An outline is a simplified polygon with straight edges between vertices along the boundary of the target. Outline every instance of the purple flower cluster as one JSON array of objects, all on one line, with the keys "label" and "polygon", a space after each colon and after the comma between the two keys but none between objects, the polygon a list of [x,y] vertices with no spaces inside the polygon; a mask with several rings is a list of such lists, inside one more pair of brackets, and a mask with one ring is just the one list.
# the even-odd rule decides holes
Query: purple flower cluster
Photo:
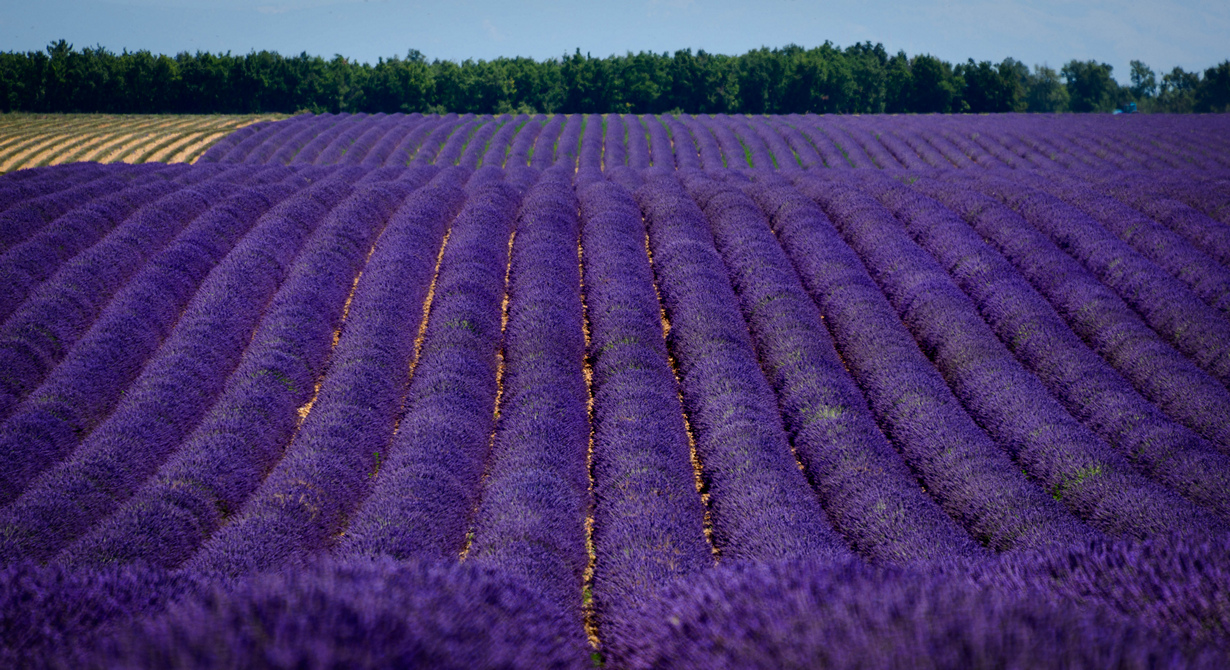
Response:
[{"label": "purple flower cluster", "polygon": [[[1205,529],[1218,529],[1222,522],[1136,472],[1122,455],[1067,412],[1038,379],[1026,370],[982,319],[972,299],[960,290],[937,260],[913,242],[890,212],[867,196],[833,188],[824,196],[845,238],[866,262],[870,271],[924,351],[930,357],[972,417],[1029,473],[1070,509],[1109,535],[1144,537],[1178,530],[1189,534]],[[926,198],[893,181],[869,180],[864,187],[918,228],[924,228],[936,215]],[[941,249],[952,243],[942,237],[931,244]],[[955,261],[967,266],[973,263],[970,253]],[[1020,330],[1013,336],[1026,337]]]},{"label": "purple flower cluster", "polygon": [[591,505],[588,459],[590,428],[587,414],[588,392],[584,371],[586,352],[580,273],[578,205],[568,171],[555,168],[544,173],[526,195],[519,212],[509,269],[507,325],[504,333],[502,391],[498,407],[499,416],[484,476],[468,559],[495,567],[532,585],[546,600],[574,619],[576,625],[559,633],[583,641],[581,622],[582,580],[589,561],[586,545],[586,521]]},{"label": "purple flower cluster", "polygon": [[528,118],[522,125],[513,139],[504,163],[509,168],[528,166],[530,159],[530,152],[534,149],[536,140],[543,129],[545,119],[539,115]]},{"label": "purple flower cluster", "polygon": [[[1133,570],[1136,566],[1156,565],[1144,551],[1058,552],[1023,568],[1012,559],[929,570],[925,567],[875,568],[851,562],[828,563],[812,560],[735,565],[670,584],[640,612],[626,641],[612,649],[611,662],[627,668],[766,668],[855,667],[1027,667],[1220,668],[1230,661],[1224,647],[1202,641],[1191,644],[1173,630],[1146,627],[1097,601],[1122,598],[1129,607],[1171,583]],[[1202,577],[1225,577],[1224,573],[1206,574],[1199,557],[1214,555],[1206,549],[1194,551],[1180,545],[1177,581],[1185,586]],[[1207,607],[1208,599],[1195,599],[1194,609],[1219,628],[1225,627],[1224,596],[1206,584],[1184,592],[1214,597],[1217,606]],[[983,582],[966,576],[981,570]],[[1101,572],[1105,560],[1117,568]],[[1199,629],[1200,623],[1190,621],[1187,629]],[[1166,603],[1185,601],[1165,596]]]},{"label": "purple flower cluster", "polygon": [[[753,336],[764,372],[774,388],[793,449],[838,531],[863,555],[880,563],[979,554],[979,547],[922,491],[917,480],[880,431],[853,378],[845,370],[813,300],[807,294],[756,202],[734,187],[697,176],[686,180],[693,198],[702,204]],[[767,211],[789,203],[776,186],[749,187]]]},{"label": "purple flower cluster", "polygon": [[0,427],[0,448],[6,455],[11,466],[0,481],[3,502],[11,502],[32,477],[68,454],[107,416],[170,332],[207,275],[269,207],[295,190],[295,186],[281,184],[244,190],[218,204],[194,220],[162,252],[154,257],[113,299],[63,359]]},{"label": "purple flower cluster", "polygon": [[430,310],[396,433],[376,477],[371,493],[352,517],[335,550],[341,554],[386,554],[399,559],[421,556],[439,560],[455,559],[465,547],[491,440],[497,391],[502,305],[509,259],[509,242],[520,194],[507,184],[486,185],[467,199],[465,206],[450,227],[435,276]]},{"label": "purple flower cluster", "polygon": [[615,184],[600,181],[578,191],[583,219],[582,238],[586,311],[590,327],[589,357],[592,367],[593,420],[594,566],[593,602],[604,639],[620,636],[628,614],[661,583],[712,567],[714,559],[704,534],[704,507],[695,486],[688,434],[683,418],[677,382],[671,368],[646,245],[646,233],[639,208],[627,190]]},{"label": "purple flower cluster", "polygon": [[[303,419],[299,410],[314,398],[314,387],[323,372],[333,344],[334,329],[351,286],[300,263],[272,300],[242,359],[218,401],[174,455],[118,512],[97,526],[67,551],[66,560],[79,563],[137,560],[172,567],[184,561],[241,506],[278,459]],[[393,214],[368,263],[362,293],[357,290],[351,305],[350,329],[363,327],[362,301],[370,301],[370,288],[398,259],[414,255],[413,264],[429,265],[427,248],[441,239],[443,222],[460,204],[461,194],[456,185],[444,183],[418,190]],[[431,267],[420,268],[419,301],[425,293]],[[281,235],[297,235],[302,242],[309,230],[285,230],[294,221],[282,221]],[[400,298],[413,302],[416,294],[402,285]]]},{"label": "purple flower cluster", "polygon": [[1142,316],[1146,323],[1176,348],[1224,385],[1230,385],[1230,348],[1224,344],[1230,341],[1230,321],[1206,304],[1180,281],[1146,259],[1083,212],[1055,197],[1004,179],[980,178],[973,183],[983,191],[997,197],[1017,210],[1022,216],[1089,269],[1101,283],[1109,287]]},{"label": "purple flower cluster", "polygon": [[[998,551],[1081,541],[1096,536],[1096,532],[1081,523],[1032,482],[968,415],[944,380],[922,351],[869,274],[858,254],[847,245],[824,212],[806,198],[796,197],[773,213],[772,224],[807,289],[817,303],[845,363],[866,396],[880,426],[900,450],[931,495],[977,540]],[[843,206],[835,185],[802,176],[795,182],[804,194],[821,199],[828,207]]]},{"label": "purple flower cluster", "polygon": [[567,117],[558,114],[552,116],[538,135],[529,156],[529,165],[538,170],[545,170],[553,164],[557,152],[556,148]]},{"label": "purple flower cluster", "polygon": [[603,117],[605,124],[604,143],[603,147],[602,168],[608,171],[618,166],[625,166],[627,162],[626,136],[627,128],[621,115],[615,114],[608,114]]},{"label": "purple flower cluster", "polygon": [[671,173],[655,171],[635,194],[648,223],[653,266],[671,327],[669,342],[680,372],[684,404],[696,441],[696,449],[710,495],[714,545],[730,560],[760,560],[796,556],[842,557],[850,552],[843,540],[834,532],[816,496],[801,473],[784,430],[774,394],[761,371],[750,336],[704,216]]}]

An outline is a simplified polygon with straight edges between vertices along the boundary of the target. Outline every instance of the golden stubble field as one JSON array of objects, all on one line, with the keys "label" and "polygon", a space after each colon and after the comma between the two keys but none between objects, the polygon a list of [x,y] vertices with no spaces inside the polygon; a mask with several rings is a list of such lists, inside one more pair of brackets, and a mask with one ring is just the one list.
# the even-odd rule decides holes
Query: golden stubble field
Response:
[{"label": "golden stubble field", "polygon": [[0,173],[34,167],[82,161],[138,163],[153,162],[192,163],[213,144],[235,130],[254,123],[285,118],[284,115],[124,115],[102,114],[14,114],[0,114]]}]

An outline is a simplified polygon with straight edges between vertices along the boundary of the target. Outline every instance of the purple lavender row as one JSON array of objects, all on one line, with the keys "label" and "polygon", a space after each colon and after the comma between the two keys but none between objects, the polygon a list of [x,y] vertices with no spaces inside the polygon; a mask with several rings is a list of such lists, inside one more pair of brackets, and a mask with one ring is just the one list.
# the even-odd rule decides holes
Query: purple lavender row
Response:
[{"label": "purple lavender row", "polygon": [[910,169],[918,169],[947,168],[951,167],[947,160],[933,150],[923,153],[918,152],[913,145],[907,142],[891,129],[885,129],[874,133],[874,138],[901,163]]},{"label": "purple lavender row", "polygon": [[[1112,469],[1124,470],[1128,460],[1154,479],[1230,520],[1230,459],[1185,427],[1169,421],[1158,408],[1138,395],[1129,383],[1084,344],[1010,263],[986,243],[952,211],[896,182],[869,186],[884,204],[892,210],[914,240],[941,263],[969,297],[998,336],[1066,409],[1098,436],[1114,447],[1118,455],[1111,460]],[[1046,402],[1036,402],[1031,411],[1036,421],[1045,417]],[[1013,385],[1013,395],[1027,394],[1032,383]],[[1078,450],[1070,445],[1066,450],[1068,457],[1077,456]],[[1126,493],[1131,487],[1121,483],[1118,488]],[[1148,499],[1147,491],[1135,500]]]},{"label": "purple lavender row", "polygon": [[753,159],[749,151],[740,141],[727,124],[725,115],[715,115],[711,116],[701,115],[696,117],[700,125],[708,129],[714,137],[724,157],[726,167],[733,168],[753,167]]},{"label": "purple lavender row", "polygon": [[[792,125],[787,117],[771,116],[764,120],[771,130],[780,137],[795,156],[798,163],[804,169],[822,169],[826,167],[825,160],[812,144]],[[841,166],[849,167],[843,160]]]},{"label": "purple lavender row", "polygon": [[[703,206],[754,339],[762,368],[775,392],[794,451],[836,528],[862,556],[884,564],[982,553],[979,547],[926,495],[913,474],[876,425],[872,415],[854,380],[845,370],[815,304],[805,290],[756,202],[732,185],[716,183],[699,174],[685,180],[694,199]],[[781,196],[782,187],[758,185],[747,189],[758,196],[767,211],[789,202]]]},{"label": "purple lavender row", "polygon": [[776,165],[779,169],[788,170],[797,170],[801,168],[802,164],[794,149],[787,143],[769,117],[759,115],[746,123],[752,130],[765,144],[776,160]]},{"label": "purple lavender row", "polygon": [[680,116],[680,122],[688,128],[696,143],[700,167],[706,170],[717,170],[725,167],[725,158],[712,133],[693,116]]},{"label": "purple lavender row", "polygon": [[408,138],[412,136],[427,124],[421,114],[416,113],[408,116],[396,114],[397,121],[390,131],[381,137],[359,164],[365,167],[376,168],[386,165],[389,158],[398,147]]},{"label": "purple lavender row", "polygon": [[603,117],[606,125],[603,156],[603,169],[610,170],[617,166],[623,166],[627,164],[627,153],[626,140],[627,128],[620,114],[608,114]]},{"label": "purple lavender row", "polygon": [[1014,168],[1013,164],[1003,162],[997,157],[991,154],[980,145],[972,141],[958,131],[954,131],[949,124],[941,124],[937,134],[944,140],[950,143],[964,154],[972,161],[985,168]]},{"label": "purple lavender row", "polygon": [[580,114],[573,114],[568,116],[565,124],[559,136],[553,165],[562,165],[575,171],[581,140],[585,125],[586,117]]},{"label": "purple lavender row", "polygon": [[523,114],[514,117],[506,116],[504,124],[490,142],[487,150],[479,161],[479,165],[503,168],[507,155],[511,152],[511,145],[515,137],[528,122],[530,117]]},{"label": "purple lavender row", "polygon": [[626,130],[627,154],[627,166],[639,170],[649,167],[651,161],[649,147],[645,129],[638,117],[627,113],[623,118]]},{"label": "purple lavender row", "polygon": [[212,146],[200,156],[197,163],[216,163],[237,145],[252,135],[260,132],[275,122],[258,122],[243,127],[225,136]]},{"label": "purple lavender row", "polygon": [[[338,164],[352,147],[356,146],[357,141],[366,134],[375,124],[375,117],[364,114],[356,114],[350,117],[353,121],[345,124],[344,128],[324,144],[319,153],[313,157],[312,163],[319,165],[329,165]],[[296,157],[296,162],[309,150],[305,146],[305,150]]]},{"label": "purple lavender row", "polygon": [[112,194],[91,200],[82,206],[69,211],[49,223],[36,233],[8,250],[0,258],[0,282],[7,290],[0,296],[0,324],[9,317],[38,285],[54,275],[61,265],[102,238],[137,208],[183,187],[161,173],[148,173],[134,179],[129,185]]},{"label": "purple lavender row", "polygon": [[1224,385],[1230,385],[1230,348],[1224,345],[1230,341],[1230,324],[1179,281],[1148,261],[1081,211],[1055,197],[1003,179],[980,178],[975,183],[979,188],[1013,207],[1027,220],[1084,265],[1135,309],[1154,330]]},{"label": "purple lavender row", "polygon": [[677,168],[685,170],[690,169],[700,169],[701,163],[698,148],[689,128],[674,115],[665,115],[664,118],[671,135]]},{"label": "purple lavender row", "polygon": [[[385,136],[393,132],[401,125],[398,119],[379,112],[370,118],[363,133],[358,136],[348,147],[344,147],[340,154],[334,162],[340,164],[358,165],[362,164],[375,145]],[[373,167],[380,165],[374,161]]]},{"label": "purple lavender row", "polygon": [[318,160],[321,155],[336,138],[360,125],[367,115],[345,115],[334,124],[326,127],[301,148],[288,163],[291,165],[321,164]]},{"label": "purple lavender row", "polygon": [[747,151],[750,151],[754,167],[761,169],[775,169],[779,167],[779,158],[770,151],[766,141],[750,127],[745,118],[738,116],[728,116],[721,120],[729,127],[741,144],[745,146]]},{"label": "purple lavender row", "polygon": [[[57,218],[97,198],[105,196],[125,187],[131,179],[147,172],[168,170],[163,166],[159,165],[141,171],[133,170],[111,171],[101,176],[71,182],[71,186],[37,197],[28,199],[0,213],[0,253],[6,252],[13,247],[36,234]],[[173,168],[167,174],[173,174],[178,171]]]},{"label": "purple lavender row", "polygon": [[[203,212],[214,202],[229,195],[235,188],[224,178],[176,191],[139,209],[96,244],[67,262],[48,280],[39,285],[28,299],[9,316],[0,330],[0,418],[7,417],[21,399],[31,392],[64,357],[87,330],[110,299],[149,258],[157,253],[192,220]],[[239,170],[248,173],[258,171],[258,167],[244,167]]]},{"label": "purple lavender row", "polygon": [[462,123],[448,137],[434,157],[433,163],[440,167],[446,167],[452,165],[457,165],[471,139],[479,129],[490,121],[490,117],[485,115],[481,116],[467,115],[461,119]]},{"label": "purple lavender row", "polygon": [[1093,187],[1100,192],[1113,197],[1130,206],[1184,238],[1189,243],[1210,256],[1225,268],[1230,268],[1230,226],[1215,220],[1196,208],[1167,192],[1165,187],[1158,189],[1151,188],[1155,180],[1142,172],[1112,181],[1094,182]]},{"label": "purple lavender row", "polygon": [[[0,176],[0,214],[29,200],[53,194],[59,191],[105,176],[107,171],[103,169],[101,165],[92,163],[75,163],[57,167],[58,173],[43,173],[39,178],[15,180],[12,175],[32,171],[28,169]],[[100,169],[85,171],[72,168],[79,165],[92,166]]]},{"label": "purple lavender row", "polygon": [[986,167],[975,162],[948,139],[938,133],[933,132],[916,118],[912,118],[905,121],[898,130],[903,140],[912,147],[923,157],[943,168],[954,166],[960,168],[969,168]]},{"label": "purple lavender row", "polygon": [[[1218,179],[1202,180],[1198,183],[1190,183],[1187,179],[1171,181],[1165,185],[1165,193],[1190,205],[1223,225],[1230,226],[1230,182],[1223,171]],[[1184,177],[1192,177],[1191,173],[1187,173]]]},{"label": "purple lavender row", "polygon": [[[965,411],[933,365],[922,352],[860,260],[816,204],[802,195],[784,190],[775,195],[783,201],[769,219],[805,286],[819,307],[844,362],[866,396],[880,426],[900,450],[927,490],[975,539],[998,551],[1077,542],[1098,536],[1027,479],[1018,466],[990,440]],[[809,196],[807,185],[817,177],[797,177],[796,184]]]},{"label": "purple lavender row", "polygon": [[444,162],[436,162],[440,154],[456,136],[461,135],[462,144],[474,128],[474,114],[465,114],[447,124],[441,125],[423,140],[423,146],[416,152],[415,157],[408,165],[436,165],[444,168]]},{"label": "purple lavender row", "polygon": [[187,304],[208,273],[265,210],[294,191],[299,185],[274,185],[240,191],[197,217],[160,253],[156,254],[115,297],[47,378],[31,379],[31,386],[41,382],[0,427],[0,449],[10,466],[0,477],[0,504],[10,503],[37,474],[71,454],[112,409],[172,328]]},{"label": "purple lavender row", "polygon": [[[314,291],[322,293],[330,308],[323,310],[335,326],[339,323],[348,286],[357,275],[387,218],[415,186],[412,180],[374,185],[359,189],[345,202],[329,214],[326,220],[315,232],[296,262],[291,277],[290,291]],[[291,464],[303,460],[302,444],[305,435],[315,434],[322,421],[311,422],[309,414],[309,420],[285,456],[246,505],[247,511],[267,500],[267,496]],[[190,443],[190,452],[179,452],[168,468],[188,474],[188,463],[194,460],[209,462],[200,452],[207,447],[197,439]],[[234,473],[221,470],[220,485],[253,486],[265,474],[261,471]],[[252,528],[253,524],[244,522],[249,516],[240,516],[213,537],[215,547],[219,538],[237,534],[234,529]],[[354,372],[354,360],[334,360],[332,370],[334,379],[343,379]],[[233,490],[203,491],[194,496],[196,505],[208,501],[210,497],[240,492]],[[219,511],[198,507],[189,514],[197,514],[202,522],[216,521]],[[320,412],[328,415],[330,406],[337,403],[335,390],[330,396],[322,390]],[[100,543],[87,541],[78,551],[101,551],[106,549],[105,536]],[[190,471],[190,477],[205,476],[219,472],[216,465],[202,472]],[[209,529],[202,527],[194,538],[191,534],[180,539],[198,542]],[[222,370],[230,374],[240,360],[223,361]],[[158,494],[157,488],[176,488],[177,481],[162,486],[156,479],[151,492]],[[310,306],[320,304],[301,293],[296,298]],[[291,547],[260,545],[261,549],[290,551]],[[163,552],[177,550],[181,558],[188,548],[171,546]],[[213,403],[215,394],[199,412],[203,416]],[[179,496],[188,507],[194,506],[194,501],[188,496]],[[260,332],[259,322],[253,322],[249,328]],[[306,473],[299,473],[305,483],[311,477]],[[264,459],[276,460],[276,455],[265,454]],[[113,526],[102,530],[114,533],[118,530]],[[232,445],[242,454],[244,445]],[[240,460],[246,468],[257,465]],[[275,318],[285,318],[286,314],[271,314]],[[206,417],[198,416],[192,427]],[[234,551],[223,557],[235,557]],[[100,560],[96,555],[86,560]],[[214,419],[225,419],[215,414]]]},{"label": "purple lavender row", "polygon": [[292,273],[276,293],[236,372],[227,381],[223,395],[165,466],[114,514],[91,529],[68,550],[68,559],[80,562],[142,561],[173,567],[217,525],[212,515],[235,509],[246,493],[241,482],[245,476],[261,477],[296,423],[295,409],[306,402],[332,341],[333,321],[327,313],[329,293],[316,266],[295,263],[300,251],[331,210],[353,192],[348,183],[362,172],[352,168],[339,171],[273,207],[238,244],[235,251],[253,258],[268,257],[276,273]]},{"label": "purple lavender row", "polygon": [[884,169],[896,169],[900,167],[924,168],[928,167],[911,152],[904,152],[900,158],[888,149],[882,141],[883,134],[869,130],[864,125],[842,118],[834,116],[828,116],[824,119],[826,124],[838,129],[835,134],[839,137],[856,143],[870,157],[877,167]]},{"label": "purple lavender row", "polygon": [[998,163],[1013,169],[1028,169],[1034,166],[1028,162],[1024,160],[995,141],[984,132],[973,131],[968,127],[961,126],[957,124],[949,123],[949,127],[956,126],[949,137],[956,141],[961,141],[963,146],[969,147],[975,151],[980,151]]},{"label": "purple lavender row", "polygon": [[933,144],[905,126],[894,130],[894,135],[930,166],[941,169],[948,169],[954,167],[958,167],[966,169],[974,167],[963,154],[955,151],[947,153],[942,151]]},{"label": "purple lavender row", "polygon": [[396,125],[396,119],[389,119],[383,111],[366,118],[352,132],[344,133],[321,153],[320,158],[316,160],[316,165],[360,165],[378,140]]},{"label": "purple lavender row", "polygon": [[1134,209],[1111,197],[1094,192],[1076,180],[1068,179],[1047,179],[1031,174],[1028,183],[1061,198],[1087,214],[1145,258],[1177,279],[1208,305],[1225,317],[1230,316],[1230,270],[1176,233]]},{"label": "purple lavender row", "polygon": [[269,141],[261,144],[249,154],[247,162],[288,165],[302,148],[308,144],[321,131],[337,122],[333,115],[321,115],[323,116],[306,118],[303,123],[297,125],[294,131],[276,143]]},{"label": "purple lavender row", "polygon": [[447,126],[456,119],[456,115],[451,114],[443,116],[433,116],[416,125],[413,130],[400,140],[384,160],[382,166],[388,167],[393,166],[403,167],[409,165],[411,161],[430,136],[439,131],[442,126]]},{"label": "purple lavender row", "polygon": [[[1077,516],[1109,535],[1140,538],[1177,531],[1189,533],[1220,526],[1218,519],[1139,474],[1126,459],[1064,410],[1037,378],[1027,372],[983,321],[971,299],[959,289],[938,262],[911,240],[889,210],[870,196],[845,186],[831,186],[812,182],[808,194],[818,198],[848,242],[860,256],[925,353],[931,358],[972,418],[1033,477]],[[913,214],[922,196],[875,175],[862,187]]]},{"label": "purple lavender row", "polygon": [[477,129],[468,141],[456,164],[471,170],[477,169],[481,158],[485,155],[488,149],[488,144],[493,136],[503,125],[507,125],[508,116],[494,117],[484,116],[482,125]]},{"label": "purple lavender row", "polygon": [[639,208],[627,190],[615,184],[599,181],[578,190],[583,219],[582,234],[585,298],[591,333],[589,352],[593,373],[593,486],[595,499],[593,541],[596,556],[592,599],[604,641],[621,637],[626,618],[662,583],[712,567],[714,560],[704,534],[704,506],[695,487],[689,444],[677,382],[670,366],[653,277],[645,243],[645,226]]},{"label": "purple lavender row", "polygon": [[[310,262],[298,264],[273,299],[237,369],[230,376],[223,394],[180,448],[131,499],[66,550],[60,559],[71,563],[140,562],[172,568],[187,560],[246,500],[276,464],[299,424],[299,409],[312,399],[313,389],[329,359],[335,327],[341,322],[344,303],[350,289],[343,275],[318,272]],[[353,345],[358,330],[370,329],[373,293],[399,290],[408,301],[415,297],[414,270],[425,263],[415,258],[405,264],[409,281],[401,284],[389,281],[390,265],[432,245],[431,237],[406,239],[424,233],[422,220],[447,211],[460,197],[455,187],[430,187],[417,191],[395,213],[372,254],[355,295],[346,332]],[[411,189],[428,175],[422,174],[385,188]],[[340,344],[330,365],[335,370],[346,364],[345,349]],[[403,318],[397,306],[386,302],[383,317],[393,320]],[[316,206],[316,220],[324,218],[325,207]],[[295,240],[302,243],[306,235],[300,231]],[[425,279],[418,295],[427,292]],[[389,382],[396,385],[396,373]]]},{"label": "purple lavender row", "polygon": [[839,134],[831,125],[822,124],[819,120],[810,116],[796,116],[797,127],[823,157],[829,167],[875,168],[876,166],[859,146],[843,134]]},{"label": "purple lavender row", "polygon": [[531,152],[539,135],[543,130],[545,119],[538,114],[529,118],[523,125],[513,140],[509,153],[504,162],[508,168],[528,166]]},{"label": "purple lavender row", "polygon": [[572,169],[558,165],[545,173],[526,195],[519,213],[509,269],[508,319],[504,337],[504,373],[498,419],[475,520],[474,535],[468,559],[523,580],[571,618],[575,625],[560,633],[584,643],[581,621],[584,574],[589,562],[586,527],[591,501],[587,459],[590,431],[587,409],[589,397],[584,371],[586,349],[580,275],[578,206],[571,184]]},{"label": "purple lavender row", "polygon": [[852,163],[821,133],[812,128],[808,117],[796,115],[792,115],[778,118],[791,132],[786,133],[788,138],[794,137],[797,151],[804,142],[821,162],[813,166],[818,168],[822,165],[832,169],[844,169],[853,167]]},{"label": "purple lavender row", "polygon": [[304,115],[271,124],[261,132],[253,134],[237,144],[229,151],[218,159],[218,163],[267,163],[272,155],[282,146],[309,128],[318,133],[322,128],[311,115]]},{"label": "purple lavender row", "polygon": [[671,136],[661,121],[661,116],[653,115],[645,115],[645,121],[650,139],[651,161],[653,166],[671,169],[676,169],[676,164],[673,153],[672,140]]},{"label": "purple lavender row", "polygon": [[714,543],[726,558],[737,560],[763,560],[802,556],[843,557],[851,553],[829,524],[823,509],[799,469],[786,435],[772,389],[761,372],[754,347],[704,215],[679,184],[672,173],[655,170],[636,195],[648,224],[653,264],[670,324],[670,344],[680,371],[684,403],[696,438],[696,450],[711,493]]},{"label": "purple lavender row", "polygon": [[[242,243],[210,273],[169,336],[126,392],[115,411],[88,436],[72,456],[38,478],[19,499],[0,513],[5,529],[0,538],[0,560],[29,559],[46,560],[135,493],[201,420],[216,399],[247,346],[265,308],[284,276],[284,270],[267,250]],[[306,256],[310,260],[327,255],[338,271],[358,266],[384,213],[379,209],[381,192],[374,188],[352,197],[353,204],[336,209],[320,235],[323,251]]]},{"label": "purple lavender row", "polygon": [[567,117],[562,114],[553,114],[538,136],[530,159],[530,166],[538,170],[544,170],[552,165],[555,159],[557,143],[564,127]]},{"label": "purple lavender row", "polygon": [[603,127],[604,121],[602,115],[592,114],[586,116],[586,131],[581,140],[581,145],[578,160],[578,168],[601,169],[602,165],[603,142],[604,138]]},{"label": "purple lavender row", "polygon": [[1096,279],[1092,273],[1008,207],[966,185],[950,184],[938,179],[918,181],[918,188],[962,216],[986,240],[994,246],[1055,308],[1074,331],[1145,396],[1168,415],[1204,436],[1221,450],[1230,454],[1230,426],[1218,417],[1230,414],[1230,395],[1222,385],[1165,342],[1115,293]]},{"label": "purple lavender row", "polygon": [[421,557],[446,561],[455,560],[463,549],[476,505],[494,426],[501,333],[502,303],[509,260],[509,242],[519,196],[509,184],[491,184],[471,196],[452,225],[439,262],[427,323],[396,435],[376,477],[373,491],[353,516],[335,551],[342,554],[390,555],[398,559]]}]

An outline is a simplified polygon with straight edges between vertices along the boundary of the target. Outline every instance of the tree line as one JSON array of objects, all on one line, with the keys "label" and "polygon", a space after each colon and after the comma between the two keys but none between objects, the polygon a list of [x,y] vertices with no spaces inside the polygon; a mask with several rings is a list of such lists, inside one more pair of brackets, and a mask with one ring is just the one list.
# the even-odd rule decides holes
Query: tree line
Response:
[{"label": "tree line", "polygon": [[1030,67],[1014,59],[953,64],[931,55],[889,54],[882,44],[861,43],[842,48],[827,42],[811,50],[795,45],[728,56],[687,49],[668,53],[641,52],[597,58],[580,52],[541,61],[525,58],[453,61],[428,59],[417,50],[372,64],[354,62],[338,55],[329,60],[304,53],[290,57],[263,50],[242,55],[182,52],[173,57],[144,51],[114,53],[100,46],[78,49],[61,39],[40,52],[0,52],[0,111],[144,113],[447,112],[500,113],[898,113],[1106,112],[1135,103],[1141,112],[1230,112],[1230,59],[1201,73],[1176,68],[1161,74],[1139,61],[1131,61],[1130,86],[1117,84],[1107,63],[1073,60],[1056,70],[1041,64]]}]

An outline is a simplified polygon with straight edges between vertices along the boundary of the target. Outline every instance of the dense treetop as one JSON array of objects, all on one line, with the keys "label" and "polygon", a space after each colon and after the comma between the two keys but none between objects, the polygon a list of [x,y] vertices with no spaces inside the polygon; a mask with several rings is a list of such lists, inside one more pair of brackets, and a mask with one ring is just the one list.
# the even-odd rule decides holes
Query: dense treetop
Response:
[{"label": "dense treetop", "polygon": [[950,63],[930,55],[889,54],[882,44],[861,43],[842,48],[827,42],[810,50],[794,45],[731,56],[687,50],[659,54],[644,52],[596,58],[578,51],[558,59],[501,58],[489,61],[428,60],[417,50],[373,64],[353,62],[338,54],[329,60],[304,53],[290,57],[263,50],[243,55],[183,52],[173,57],[143,51],[114,53],[101,46],[78,49],[62,40],[48,46],[45,52],[0,52],[0,111],[149,113],[392,112],[701,113],[865,113],[1106,112],[1135,102],[1142,112],[1230,112],[1230,59],[1201,73],[1176,68],[1159,74],[1140,61],[1132,61],[1131,86],[1119,86],[1108,63],[1072,60],[1058,70],[1042,65],[1029,66],[1016,60]]}]

